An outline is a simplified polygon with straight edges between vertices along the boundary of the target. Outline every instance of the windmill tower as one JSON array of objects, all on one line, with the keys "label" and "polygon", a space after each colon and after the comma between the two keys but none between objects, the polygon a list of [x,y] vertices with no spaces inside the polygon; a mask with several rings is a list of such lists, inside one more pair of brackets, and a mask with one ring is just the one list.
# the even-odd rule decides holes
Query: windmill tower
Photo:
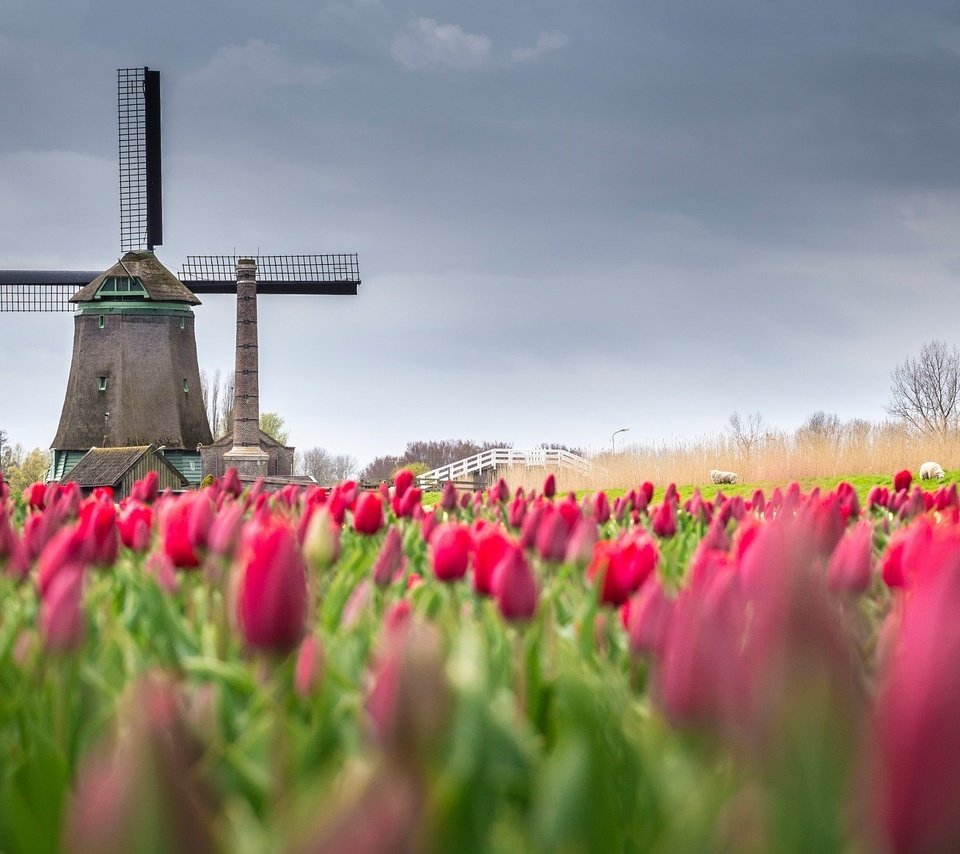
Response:
[{"label": "windmill tower", "polygon": [[[0,270],[0,312],[75,311],[74,345],[64,404],[52,449],[52,479],[69,479],[70,470],[90,448],[162,445],[165,457],[195,486],[202,477],[200,449],[213,441],[200,390],[193,307],[200,304],[197,293],[238,293],[235,256],[189,256],[178,278],[155,257],[154,247],[162,244],[162,218],[159,72],[148,68],[118,69],[121,258],[106,271],[46,271]],[[356,254],[334,255],[255,256],[262,278],[260,294],[356,294],[360,281]],[[232,444],[253,457],[252,440]]]}]

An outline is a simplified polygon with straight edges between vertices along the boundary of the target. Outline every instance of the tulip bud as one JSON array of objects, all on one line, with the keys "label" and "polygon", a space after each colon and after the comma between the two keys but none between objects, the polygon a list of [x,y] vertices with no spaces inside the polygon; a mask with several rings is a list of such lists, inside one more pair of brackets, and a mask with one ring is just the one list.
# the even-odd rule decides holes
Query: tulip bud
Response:
[{"label": "tulip bud", "polygon": [[856,596],[862,593],[868,588],[871,578],[871,547],[873,530],[870,523],[864,521],[859,523],[841,539],[830,558],[827,569],[827,584],[829,589],[836,593],[846,593]]},{"label": "tulip bud", "polygon": [[452,482],[447,481],[444,485],[440,502],[440,506],[444,511],[451,512],[456,508],[458,500],[458,495],[457,490]]},{"label": "tulip bud", "polygon": [[540,556],[546,561],[561,562],[565,557],[569,532],[568,526],[566,521],[555,505],[548,505],[549,509],[538,526],[535,543],[536,549]]},{"label": "tulip bud", "polygon": [[893,483],[895,492],[909,490],[912,482],[912,474],[908,468],[897,472],[894,476]]},{"label": "tulip bud", "polygon": [[461,525],[454,523],[444,523],[436,528],[431,537],[429,547],[433,569],[438,579],[442,581],[454,581],[464,576],[467,570],[472,543],[469,531]]},{"label": "tulip bud", "polygon": [[66,653],[75,651],[82,645],[85,632],[81,605],[82,595],[83,571],[74,565],[64,568],[54,576],[41,598],[40,615],[41,631],[46,649],[50,651]]},{"label": "tulip bud", "polygon": [[338,560],[340,552],[340,529],[327,509],[323,507],[313,512],[308,522],[303,543],[303,554],[309,566],[315,570],[322,570],[330,567]]},{"label": "tulip bud", "polygon": [[676,505],[670,501],[665,500],[657,508],[654,512],[652,520],[652,526],[655,533],[660,537],[664,539],[672,537],[676,534],[676,524],[677,518]]},{"label": "tulip bud", "polygon": [[251,533],[242,560],[238,604],[238,622],[245,641],[252,648],[281,653],[288,652],[297,646],[303,636],[307,602],[307,590],[304,565],[294,533],[283,524],[276,523],[255,528]]},{"label": "tulip bud", "polygon": [[504,555],[498,564],[493,575],[493,593],[502,616],[509,621],[526,621],[532,618],[536,612],[538,597],[536,580],[523,552],[518,546],[508,545]]},{"label": "tulip bud", "polygon": [[555,474],[551,472],[546,476],[542,490],[544,497],[552,500],[556,493],[556,481]]},{"label": "tulip bud", "polygon": [[503,559],[512,542],[497,528],[476,539],[476,552],[473,571],[474,590],[481,595],[491,595],[493,591],[493,576],[498,564]]},{"label": "tulip bud", "polygon": [[404,468],[397,472],[394,479],[394,494],[399,500],[406,492],[414,483],[415,478],[412,472],[408,469]]},{"label": "tulip bud", "polygon": [[380,587],[388,586],[400,568],[403,555],[401,537],[397,528],[391,526],[388,530],[386,536],[372,567],[372,576],[375,584]]},{"label": "tulip bud", "polygon": [[383,506],[381,498],[377,493],[368,492],[358,496],[354,513],[354,527],[357,532],[366,535],[376,534],[384,524]]}]

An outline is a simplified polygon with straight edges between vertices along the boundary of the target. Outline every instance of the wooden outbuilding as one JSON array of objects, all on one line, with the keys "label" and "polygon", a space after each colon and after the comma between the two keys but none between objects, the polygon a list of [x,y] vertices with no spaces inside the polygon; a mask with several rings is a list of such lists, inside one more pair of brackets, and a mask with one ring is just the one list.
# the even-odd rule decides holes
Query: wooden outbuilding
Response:
[{"label": "wooden outbuilding", "polygon": [[189,489],[189,482],[163,455],[153,444],[144,446],[128,447],[91,448],[66,476],[65,480],[78,483],[84,496],[99,487],[111,487],[117,501],[128,496],[135,482],[143,478],[152,470],[158,474],[158,487],[161,492],[168,489],[179,491]]}]

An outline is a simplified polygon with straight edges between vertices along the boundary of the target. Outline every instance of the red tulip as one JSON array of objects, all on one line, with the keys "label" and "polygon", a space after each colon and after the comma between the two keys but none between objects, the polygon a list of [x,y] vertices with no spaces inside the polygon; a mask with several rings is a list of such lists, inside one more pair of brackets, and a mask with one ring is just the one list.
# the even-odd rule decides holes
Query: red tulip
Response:
[{"label": "red tulip", "polygon": [[158,493],[158,476],[156,471],[150,471],[142,479],[135,482],[129,496],[129,500],[146,504],[151,504],[157,499]]},{"label": "red tulip", "polygon": [[549,473],[545,479],[542,490],[544,497],[551,500],[556,494],[556,479],[554,473]]},{"label": "red tulip", "polygon": [[521,548],[510,543],[496,568],[493,577],[493,594],[503,617],[510,621],[526,621],[532,618],[536,612],[538,597],[536,581],[531,568]]},{"label": "red tulip", "polygon": [[616,541],[600,541],[595,545],[593,558],[587,570],[587,577],[594,581],[600,575],[600,602],[617,607],[623,604],[644,582],[655,569],[659,559],[659,553],[652,539],[646,534],[636,535],[631,534]]},{"label": "red tulip", "polygon": [[394,495],[398,498],[402,498],[408,489],[413,486],[415,479],[414,474],[408,469],[404,468],[397,472],[394,479]]},{"label": "red tulip", "polygon": [[382,501],[378,494],[371,492],[365,492],[357,498],[354,514],[354,527],[357,532],[366,535],[376,534],[384,524],[384,517]]},{"label": "red tulip", "polygon": [[242,563],[238,601],[238,622],[247,645],[253,648],[282,653],[288,652],[297,646],[303,636],[307,602],[305,570],[296,538],[292,530],[281,523],[253,527],[248,541]]},{"label": "red tulip", "polygon": [[509,488],[502,476],[490,489],[489,494],[491,501],[498,503],[502,503],[507,501],[509,497]]},{"label": "red tulip", "polygon": [[25,489],[23,495],[24,501],[31,510],[44,510],[46,506],[46,486],[42,483],[36,482]]},{"label": "red tulip", "polygon": [[183,496],[169,505],[164,520],[163,534],[164,538],[164,551],[176,567],[193,568],[200,566],[201,558],[197,551],[197,544],[191,536],[191,502],[189,497]]},{"label": "red tulip", "polygon": [[677,514],[676,505],[665,499],[657,508],[654,512],[652,519],[652,527],[657,536],[664,539],[673,537],[676,533]]},{"label": "red tulip", "polygon": [[526,514],[527,506],[526,500],[520,495],[518,490],[518,494],[514,498],[509,507],[508,512],[508,523],[511,528],[517,529],[521,527]]},{"label": "red tulip", "polygon": [[150,507],[137,501],[129,501],[124,505],[117,518],[116,524],[121,540],[126,547],[137,552],[145,551],[150,541],[152,518],[152,511]]},{"label": "red tulip", "polygon": [[476,551],[473,572],[473,583],[475,591],[482,595],[492,595],[494,572],[512,544],[510,540],[498,527],[479,536],[476,540]]},{"label": "red tulip", "polygon": [[431,561],[436,577],[442,581],[454,581],[465,576],[473,543],[468,529],[456,523],[448,522],[437,526],[431,537],[430,546]]},{"label": "red tulip", "polygon": [[894,491],[898,492],[910,489],[912,481],[912,473],[907,468],[896,473],[893,480],[894,487]]}]

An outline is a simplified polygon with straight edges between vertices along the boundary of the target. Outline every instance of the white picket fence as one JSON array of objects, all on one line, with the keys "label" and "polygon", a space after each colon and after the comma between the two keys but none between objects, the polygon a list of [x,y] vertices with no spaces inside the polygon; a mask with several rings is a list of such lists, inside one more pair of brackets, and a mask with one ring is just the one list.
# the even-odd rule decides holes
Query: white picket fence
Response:
[{"label": "white picket fence", "polygon": [[418,477],[418,483],[421,487],[442,484],[448,481],[456,481],[465,480],[489,470],[503,467],[522,466],[549,469],[569,469],[588,474],[592,468],[592,464],[589,460],[565,450],[537,448],[533,449],[514,449],[498,448],[484,451],[472,456],[427,472]]}]

